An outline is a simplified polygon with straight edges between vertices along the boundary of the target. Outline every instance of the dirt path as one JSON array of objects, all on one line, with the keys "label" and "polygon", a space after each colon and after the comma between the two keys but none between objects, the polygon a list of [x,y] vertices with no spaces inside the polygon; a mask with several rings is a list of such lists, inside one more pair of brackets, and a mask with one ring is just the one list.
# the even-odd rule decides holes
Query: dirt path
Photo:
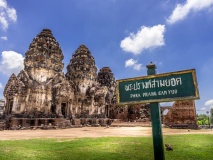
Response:
[{"label": "dirt path", "polygon": [[[24,139],[45,138],[76,138],[89,137],[93,138],[98,137],[132,137],[147,136],[151,136],[152,134],[152,128],[150,127],[111,127],[107,128],[103,127],[85,127],[81,128],[60,129],[54,130],[8,130],[0,131],[0,140],[19,140]],[[163,128],[163,135],[180,134],[213,134],[213,130],[196,130],[178,129],[173,129]]]}]

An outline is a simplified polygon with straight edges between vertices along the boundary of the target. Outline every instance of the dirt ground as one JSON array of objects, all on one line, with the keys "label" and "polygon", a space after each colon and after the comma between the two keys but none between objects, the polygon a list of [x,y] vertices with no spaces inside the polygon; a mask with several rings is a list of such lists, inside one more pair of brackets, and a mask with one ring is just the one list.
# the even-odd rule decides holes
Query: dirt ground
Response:
[{"label": "dirt ground", "polygon": [[[85,127],[81,128],[71,128],[67,129],[47,130],[39,130],[41,129],[35,130],[6,130],[0,131],[0,140],[19,140],[26,139],[45,138],[79,138],[88,137],[92,138],[99,137],[134,137],[147,136],[151,136],[152,134],[152,128],[150,127],[108,127],[110,128],[102,127]],[[163,131],[163,135],[184,134],[213,134],[213,130],[208,130],[204,129],[200,130],[177,129],[175,129],[163,128],[162,131]]]}]

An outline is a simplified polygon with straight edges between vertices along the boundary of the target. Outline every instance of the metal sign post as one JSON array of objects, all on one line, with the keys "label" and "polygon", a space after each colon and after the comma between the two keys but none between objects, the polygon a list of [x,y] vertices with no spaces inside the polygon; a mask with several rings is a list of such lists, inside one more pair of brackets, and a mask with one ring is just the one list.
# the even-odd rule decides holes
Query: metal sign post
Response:
[{"label": "metal sign post", "polygon": [[[162,133],[161,120],[161,114],[159,104],[158,102],[153,102],[151,103],[150,104],[150,110],[151,114],[152,128],[153,144],[154,148],[154,156],[155,160],[165,160],[164,150],[163,141]],[[148,75],[152,75],[156,74],[156,67],[153,63],[150,64],[146,66],[148,70],[147,69],[147,73]]]}]

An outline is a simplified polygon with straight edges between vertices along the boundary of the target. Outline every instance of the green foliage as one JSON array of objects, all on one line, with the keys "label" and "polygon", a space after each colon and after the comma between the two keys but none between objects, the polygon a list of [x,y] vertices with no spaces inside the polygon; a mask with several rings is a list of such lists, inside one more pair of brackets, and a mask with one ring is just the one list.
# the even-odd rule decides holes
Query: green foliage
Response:
[{"label": "green foliage", "polygon": [[204,125],[204,122],[202,120],[198,120],[197,123],[199,125]]},{"label": "green foliage", "polygon": [[[135,160],[139,159],[146,160],[153,160],[154,158],[153,152],[152,137],[132,137],[118,138],[114,137],[110,138],[107,137],[103,138],[94,138],[72,139],[44,139],[22,140],[17,140],[13,141],[9,140],[5,141],[1,141],[0,146],[0,160],[15,160],[19,159],[24,160],[63,160],[117,160]],[[165,155],[166,159],[171,160],[194,160],[213,159],[213,153],[212,155],[213,145],[213,135],[208,134],[196,135],[178,135],[164,136],[164,142],[172,145],[174,151],[165,151]]]},{"label": "green foliage", "polygon": [[200,125],[209,125],[209,117],[205,114],[201,114],[197,116],[197,123]]},{"label": "green foliage", "polygon": [[201,120],[208,119],[208,116],[205,114],[200,114],[199,116],[198,114],[197,120]]},{"label": "green foliage", "polygon": [[209,124],[209,120],[207,119],[205,119],[204,124],[207,125]]}]

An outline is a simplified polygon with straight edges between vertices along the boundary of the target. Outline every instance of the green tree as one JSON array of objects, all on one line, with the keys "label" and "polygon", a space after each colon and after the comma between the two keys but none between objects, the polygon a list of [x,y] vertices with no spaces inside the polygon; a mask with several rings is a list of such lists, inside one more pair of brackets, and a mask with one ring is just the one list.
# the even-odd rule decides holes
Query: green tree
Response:
[{"label": "green tree", "polygon": [[209,120],[207,119],[205,119],[204,122],[205,125],[208,125],[209,124]]},{"label": "green tree", "polygon": [[209,124],[209,120],[207,115],[205,114],[199,114],[201,115],[197,115],[197,121],[198,125],[208,125]]},{"label": "green tree", "polygon": [[205,114],[200,114],[199,116],[198,114],[197,120],[204,120],[208,119],[208,116]]}]

